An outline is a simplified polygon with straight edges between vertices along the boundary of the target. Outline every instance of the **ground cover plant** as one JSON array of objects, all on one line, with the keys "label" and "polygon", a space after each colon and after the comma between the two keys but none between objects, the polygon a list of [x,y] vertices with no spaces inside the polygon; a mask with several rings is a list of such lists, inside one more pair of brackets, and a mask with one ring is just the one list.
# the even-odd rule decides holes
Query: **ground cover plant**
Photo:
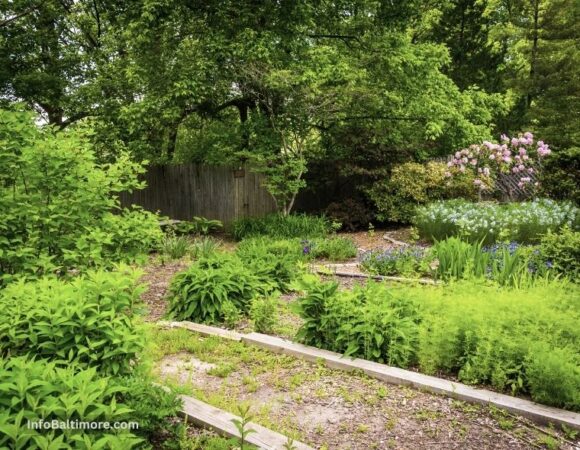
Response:
[{"label": "ground cover plant", "polygon": [[439,373],[452,375],[469,384],[487,384],[501,391],[528,394],[538,402],[580,411],[580,363],[578,323],[580,311],[577,301],[579,291],[577,286],[561,282],[545,282],[526,289],[507,290],[483,283],[461,282],[439,287],[407,286],[390,286],[373,283],[347,291],[338,290],[336,283],[311,280],[304,285],[306,294],[300,301],[300,315],[305,321],[297,336],[300,340],[310,345],[401,367],[416,367],[427,373]]},{"label": "ground cover plant", "polygon": [[365,272],[376,275],[388,276],[399,275],[410,277],[422,275],[428,275],[432,273],[430,263],[432,260],[428,250],[424,247],[418,246],[410,246],[406,247],[391,248],[386,250],[382,249],[376,249],[365,252],[361,255],[360,262],[361,269]]},{"label": "ground cover plant", "polygon": [[576,231],[580,226],[580,218],[579,209],[570,202],[557,202],[547,199],[541,199],[530,202],[500,204],[489,202],[472,203],[461,200],[455,200],[436,202],[417,209],[414,224],[418,229],[422,237],[432,240],[441,240],[453,236],[458,236],[466,240],[488,244],[500,241],[514,241],[522,243],[538,242],[543,235],[550,231],[556,232],[566,225]]}]

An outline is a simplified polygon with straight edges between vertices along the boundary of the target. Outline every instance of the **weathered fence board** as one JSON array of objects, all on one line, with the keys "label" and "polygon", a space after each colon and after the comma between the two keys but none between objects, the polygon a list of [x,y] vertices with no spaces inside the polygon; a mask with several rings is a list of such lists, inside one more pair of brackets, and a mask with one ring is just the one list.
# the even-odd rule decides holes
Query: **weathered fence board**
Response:
[{"label": "weathered fence board", "polygon": [[142,178],[148,184],[145,189],[120,195],[122,206],[139,205],[150,211],[158,212],[173,219],[188,220],[195,216],[200,216],[221,221],[226,224],[238,218],[263,215],[275,211],[275,205],[273,199],[262,185],[263,177],[246,169],[236,170],[230,167],[223,167],[188,164],[187,165],[151,166]]}]

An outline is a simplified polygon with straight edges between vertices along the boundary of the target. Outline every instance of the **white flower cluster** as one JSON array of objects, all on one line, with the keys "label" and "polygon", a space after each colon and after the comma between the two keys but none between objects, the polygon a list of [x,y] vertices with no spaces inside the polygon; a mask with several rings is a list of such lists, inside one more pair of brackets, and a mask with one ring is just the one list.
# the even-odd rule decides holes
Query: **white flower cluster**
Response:
[{"label": "white flower cluster", "polygon": [[523,240],[534,239],[549,230],[555,230],[565,225],[575,228],[578,224],[579,216],[579,209],[570,203],[560,203],[546,199],[529,202],[503,204],[491,203],[472,203],[460,200],[442,201],[433,203],[418,209],[415,224],[427,235],[431,235],[437,239],[452,235],[459,235],[472,238],[495,237],[500,235],[517,240]]}]

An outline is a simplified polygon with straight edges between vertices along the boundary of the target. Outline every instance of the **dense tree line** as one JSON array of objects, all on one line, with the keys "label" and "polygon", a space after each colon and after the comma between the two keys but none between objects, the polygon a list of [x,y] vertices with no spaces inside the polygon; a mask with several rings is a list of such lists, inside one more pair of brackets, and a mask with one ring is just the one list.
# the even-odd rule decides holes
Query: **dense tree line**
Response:
[{"label": "dense tree line", "polygon": [[25,102],[56,128],[90,127],[96,150],[102,160],[114,159],[120,151],[129,151],[135,159],[162,162],[251,163],[268,176],[268,187],[284,210],[291,209],[295,193],[304,185],[303,177],[311,164],[323,162],[342,174],[362,175],[370,183],[387,175],[394,163],[443,155],[474,142],[529,129],[548,142],[564,160],[577,164],[580,80],[578,76],[579,4],[573,0],[467,0],[378,2],[366,0],[215,0],[195,1],[173,0],[0,0],[0,100],[4,103]]}]

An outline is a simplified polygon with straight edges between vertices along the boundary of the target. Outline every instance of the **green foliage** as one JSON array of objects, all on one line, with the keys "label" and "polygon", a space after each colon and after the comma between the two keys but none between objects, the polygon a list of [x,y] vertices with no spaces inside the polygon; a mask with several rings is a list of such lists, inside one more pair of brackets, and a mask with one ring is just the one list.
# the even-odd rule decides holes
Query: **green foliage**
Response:
[{"label": "green foliage", "polygon": [[196,238],[190,246],[189,251],[191,257],[195,259],[208,258],[212,257],[219,249],[221,244],[220,242],[208,236],[201,236],[203,237]]},{"label": "green foliage", "polygon": [[299,244],[292,241],[276,241],[266,238],[256,238],[242,241],[236,251],[236,254],[250,271],[265,285],[270,285],[274,288],[283,292],[287,291],[290,283],[294,280],[298,272],[297,263],[300,257],[299,248]]},{"label": "green foliage", "polygon": [[556,233],[549,232],[541,238],[539,249],[540,256],[544,263],[548,265],[561,274],[575,281],[580,279],[580,231],[573,231],[568,227],[564,227]]},{"label": "green foliage", "polygon": [[256,433],[255,429],[249,428],[249,425],[254,417],[250,410],[251,409],[250,405],[238,405],[238,413],[241,417],[238,419],[233,419],[231,420],[240,434],[240,448],[243,450],[246,446],[247,442],[247,436],[252,433]]},{"label": "green foliage", "polygon": [[337,262],[340,261],[345,261],[356,257],[357,253],[357,248],[354,242],[348,238],[334,236],[327,238],[317,238],[310,241],[303,242],[303,252],[306,252],[309,257],[317,259],[324,259]]},{"label": "green foliage", "polygon": [[189,253],[191,249],[191,244],[187,237],[181,236],[177,236],[170,234],[163,237],[160,246],[160,251],[164,258],[168,258],[172,260],[179,259],[183,257]]},{"label": "green foliage", "polygon": [[176,393],[169,391],[158,385],[154,384],[153,380],[146,376],[133,376],[116,380],[124,389],[120,396],[120,401],[127,407],[131,409],[130,420],[139,423],[139,429],[133,432],[149,442],[170,441],[178,440],[178,424],[175,420],[182,407],[182,401]]},{"label": "green foliage", "polygon": [[50,274],[66,274],[70,270],[85,270],[91,267],[110,267],[115,262],[136,260],[157,245],[162,235],[155,216],[142,210],[122,210],[119,205],[119,192],[144,187],[137,180],[137,174],[144,172],[142,166],[129,160],[127,155],[121,155],[114,164],[98,165],[83,136],[74,132],[55,135],[51,129],[39,129],[29,113],[0,110],[0,208],[2,212],[0,219],[0,286],[7,283],[19,276],[34,277]]},{"label": "green foliage", "polygon": [[551,265],[544,262],[537,248],[520,246],[515,243],[507,244],[498,244],[488,247],[483,247],[481,243],[470,243],[454,237],[436,243],[433,248],[431,254],[435,268],[435,276],[446,281],[464,279],[490,279],[502,286],[517,288],[527,287],[537,282],[555,276],[551,269]]},{"label": "green foliage", "polygon": [[551,156],[547,159],[541,172],[540,187],[541,193],[550,198],[562,200],[570,200],[579,206],[580,202],[580,147],[573,147],[553,152]]},{"label": "green foliage", "polygon": [[231,301],[242,314],[248,314],[252,300],[257,294],[272,290],[272,284],[265,286],[257,276],[238,258],[233,256],[219,255],[213,258],[203,259],[192,264],[187,270],[176,275],[170,284],[170,301],[169,314],[179,320],[191,320],[197,322],[218,323],[224,320],[223,305]]},{"label": "green foliage", "polygon": [[144,345],[143,338],[135,319],[129,313],[143,290],[135,284],[139,274],[126,270],[115,272],[91,272],[70,282],[54,279],[43,279],[33,282],[20,281],[10,284],[0,295],[3,312],[0,316],[0,355],[5,358],[20,355],[31,355],[49,359],[60,366],[75,364],[82,367],[94,367],[100,372],[113,375],[130,373]]},{"label": "green foliage", "polygon": [[577,325],[580,315],[577,286],[556,281],[541,283],[518,290],[501,289],[493,285],[470,282],[460,282],[437,287],[370,284],[350,291],[337,291],[337,283],[323,283],[308,279],[302,287],[307,292],[300,302],[300,313],[305,321],[297,336],[301,341],[314,346],[403,367],[416,365],[426,373],[447,373],[469,384],[489,384],[498,390],[531,395],[532,399],[547,404],[579,411],[580,361],[579,345],[580,335]]},{"label": "green foliage", "polygon": [[481,242],[485,244],[503,241],[513,241],[523,243],[538,242],[541,236],[550,231],[556,231],[567,225],[573,229],[580,228],[580,218],[579,209],[567,201],[560,203],[546,199],[542,199],[530,202],[498,204],[489,202],[476,204],[460,200],[437,202],[418,208],[414,222],[422,237],[433,240],[441,240],[453,236],[458,236],[471,242]]},{"label": "green foliage", "polygon": [[275,297],[263,297],[259,298],[256,298],[252,303],[250,310],[250,315],[255,331],[262,333],[270,333],[272,330],[276,322],[277,300]]},{"label": "green foliage", "polygon": [[342,229],[348,231],[355,231],[361,229],[366,228],[371,221],[374,220],[375,216],[373,209],[367,205],[365,203],[362,198],[347,198],[337,202],[333,202],[328,205],[325,211],[326,216],[342,225]]},{"label": "green foliage", "polygon": [[426,164],[412,163],[405,163],[393,168],[389,179],[383,182],[376,182],[368,192],[378,210],[378,219],[388,221],[406,223],[410,223],[414,215],[417,206],[426,204],[434,200],[462,197],[474,200],[476,196],[473,181],[473,177],[466,174],[457,178],[448,178],[444,175],[448,168],[444,163],[430,162]]},{"label": "green foliage", "polygon": [[218,220],[213,220],[202,217],[194,216],[191,221],[182,221],[177,224],[175,228],[178,233],[183,234],[198,234],[204,236],[206,236],[211,233],[219,230],[223,228],[222,222]]},{"label": "green foliage", "polygon": [[144,441],[127,430],[93,430],[89,433],[83,430],[40,429],[38,430],[27,427],[28,421],[35,422],[42,420],[48,422],[53,420],[66,421],[116,422],[132,420],[132,411],[127,405],[115,400],[119,395],[126,392],[127,388],[118,383],[115,379],[99,378],[95,368],[80,370],[75,367],[60,368],[54,363],[22,357],[14,357],[0,360],[0,446],[7,448],[45,449],[49,448],[78,449],[109,448],[134,448]]},{"label": "green foliage", "polygon": [[232,235],[238,241],[248,237],[253,237],[263,235],[278,238],[304,238],[319,237],[327,235],[331,230],[331,225],[325,217],[320,217],[303,214],[296,214],[285,216],[273,214],[264,217],[256,218],[244,218],[236,220],[233,224],[232,229]]},{"label": "green foliage", "polygon": [[306,291],[306,296],[300,299],[300,313],[305,322],[298,332],[297,338],[307,344],[343,353],[349,356],[360,357],[403,367],[407,367],[415,362],[415,356],[419,317],[416,304],[403,297],[396,297],[379,284],[370,282],[364,287],[357,286],[352,291],[337,291],[337,283],[319,283],[308,280],[303,287]]},{"label": "green foliage", "polygon": [[221,307],[223,315],[223,320],[226,327],[230,328],[234,328],[238,324],[242,317],[242,315],[240,311],[233,302],[229,301],[225,301]]}]

